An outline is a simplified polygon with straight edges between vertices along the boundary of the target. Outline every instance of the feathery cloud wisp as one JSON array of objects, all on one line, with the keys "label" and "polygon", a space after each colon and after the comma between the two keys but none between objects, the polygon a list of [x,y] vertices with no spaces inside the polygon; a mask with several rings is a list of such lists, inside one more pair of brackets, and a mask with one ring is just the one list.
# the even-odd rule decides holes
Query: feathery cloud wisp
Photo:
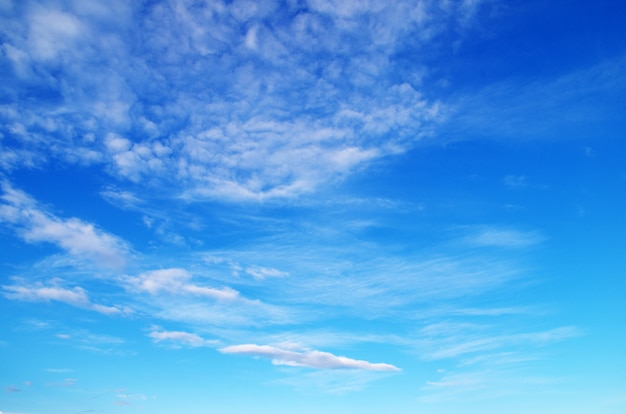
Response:
[{"label": "feathery cloud wisp", "polygon": [[122,268],[125,264],[130,248],[126,242],[115,236],[98,229],[94,224],[85,222],[76,218],[65,219],[58,217],[42,208],[35,200],[25,193],[12,187],[7,181],[1,183],[3,193],[0,196],[0,223],[4,222],[13,228],[26,242],[46,242],[53,243],[77,258],[86,258],[101,266],[116,269]]},{"label": "feathery cloud wisp", "polygon": [[193,276],[184,269],[176,268],[171,268],[145,272],[137,277],[128,279],[132,288],[154,295],[158,293],[185,294],[208,297],[218,300],[231,300],[236,299],[240,294],[236,291],[227,287],[222,289],[200,286],[190,282]]},{"label": "feathery cloud wisp", "polygon": [[107,315],[115,315],[133,313],[129,307],[110,306],[94,303],[90,300],[85,289],[77,286],[71,289],[64,288],[59,285],[61,281],[57,279],[52,281],[51,285],[45,285],[39,282],[31,284],[27,284],[22,280],[22,284],[10,285],[3,285],[4,295],[8,299],[34,302],[41,301],[46,302],[55,301],[64,303],[81,308],[90,310]]},{"label": "feathery cloud wisp", "polygon": [[213,346],[217,342],[204,339],[196,334],[180,331],[169,331],[163,330],[157,327],[153,327],[153,329],[148,336],[153,339],[153,341],[157,343],[166,342],[177,345],[180,344],[193,347]]}]

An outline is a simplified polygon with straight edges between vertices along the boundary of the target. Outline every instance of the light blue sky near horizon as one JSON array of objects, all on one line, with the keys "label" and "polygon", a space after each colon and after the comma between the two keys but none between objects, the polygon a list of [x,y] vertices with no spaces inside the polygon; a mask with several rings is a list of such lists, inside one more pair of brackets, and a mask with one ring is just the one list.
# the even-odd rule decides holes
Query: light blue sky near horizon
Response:
[{"label": "light blue sky near horizon", "polygon": [[626,254],[626,26],[626,7],[618,1],[507,2],[495,0],[429,1],[194,1],[0,0],[0,414],[111,413],[430,413],[623,413],[626,408],[626,288],[624,261]]}]

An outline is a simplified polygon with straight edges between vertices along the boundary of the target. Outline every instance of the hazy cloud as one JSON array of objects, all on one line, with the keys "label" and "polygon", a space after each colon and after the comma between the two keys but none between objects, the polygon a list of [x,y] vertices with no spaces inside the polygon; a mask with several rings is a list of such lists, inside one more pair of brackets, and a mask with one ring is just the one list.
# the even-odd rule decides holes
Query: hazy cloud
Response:
[{"label": "hazy cloud", "polygon": [[512,229],[493,227],[479,227],[469,233],[465,240],[468,244],[481,247],[495,247],[518,248],[529,247],[537,244],[543,241],[544,237],[537,231],[520,231]]}]

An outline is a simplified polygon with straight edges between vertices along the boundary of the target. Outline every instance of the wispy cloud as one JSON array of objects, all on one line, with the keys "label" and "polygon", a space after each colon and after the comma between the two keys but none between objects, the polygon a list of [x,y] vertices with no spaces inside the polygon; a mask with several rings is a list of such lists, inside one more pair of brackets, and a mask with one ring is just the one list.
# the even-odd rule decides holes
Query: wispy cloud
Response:
[{"label": "wispy cloud", "polygon": [[[130,351],[124,348],[126,344],[126,340],[119,337],[103,334],[91,332],[85,329],[65,329],[63,333],[54,335],[61,340],[60,344],[66,344],[77,349],[85,350],[99,354],[125,356],[132,355],[134,351]],[[62,371],[56,371],[60,373]]]},{"label": "wispy cloud", "polygon": [[12,187],[8,182],[4,181],[1,185],[3,191],[0,197],[0,221],[5,223],[14,228],[19,235],[27,242],[47,242],[55,244],[75,257],[88,259],[104,267],[119,269],[124,266],[130,251],[130,247],[126,242],[115,236],[98,229],[94,224],[88,223],[76,218],[63,219],[51,213],[42,207],[35,200],[25,193]]},{"label": "wispy cloud", "polygon": [[183,345],[185,346],[196,347],[215,346],[218,341],[212,340],[207,340],[196,334],[180,331],[167,331],[157,327],[153,327],[151,332],[147,335],[157,343],[168,343],[177,346]]},{"label": "wispy cloud", "polygon": [[342,356],[337,356],[331,353],[314,350],[304,350],[282,349],[277,347],[266,345],[245,344],[229,346],[220,349],[220,352],[231,354],[240,354],[271,359],[274,365],[300,366],[318,369],[356,369],[376,371],[400,371],[400,369],[390,364],[382,363],[373,363],[362,360],[357,360]]},{"label": "wispy cloud", "polygon": [[78,286],[69,289],[62,286],[63,281],[59,279],[52,279],[47,285],[40,282],[33,282],[29,283],[23,279],[15,278],[17,283],[13,285],[3,285],[4,295],[8,299],[25,301],[44,302],[57,301],[81,308],[90,310],[107,315],[119,315],[132,313],[131,308],[120,306],[110,306],[94,303],[90,300],[85,289]]},{"label": "wispy cloud", "polygon": [[536,395],[545,391],[557,383],[561,383],[566,379],[559,377],[539,376],[528,373],[523,370],[515,371],[493,368],[481,370],[450,372],[445,372],[436,380],[428,381],[421,387],[418,398],[421,403],[434,404],[455,401],[461,401],[465,403],[469,401],[490,400],[504,397],[509,399],[513,396],[530,393]]},{"label": "wispy cloud", "polygon": [[277,269],[257,266],[245,268],[245,272],[249,275],[258,280],[262,280],[267,278],[284,277],[288,276],[290,274],[287,272],[281,271]]},{"label": "wispy cloud", "polygon": [[481,227],[468,228],[469,235],[465,236],[465,242],[473,246],[482,247],[494,247],[517,248],[529,247],[537,244],[543,241],[544,237],[537,231],[521,231],[513,229],[489,226],[479,226]]},{"label": "wispy cloud", "polygon": [[191,283],[192,275],[183,269],[177,268],[156,270],[143,273],[137,277],[128,279],[129,284],[136,290],[146,292],[153,295],[158,293],[181,294],[187,294],[197,296],[203,296],[219,300],[232,300],[238,297],[239,293],[231,288],[226,288],[218,289],[199,285]]},{"label": "wispy cloud", "polygon": [[52,382],[46,383],[47,388],[48,387],[73,387],[78,381],[78,379],[72,378],[67,378],[62,381],[58,382]]},{"label": "wispy cloud", "polygon": [[506,347],[521,345],[525,347],[541,347],[568,339],[580,336],[582,332],[578,328],[569,326],[534,332],[502,334],[495,334],[492,327],[480,324],[466,323],[439,322],[422,328],[420,332],[420,338],[417,342],[423,358],[431,360],[456,358],[467,355],[475,355],[486,352],[491,353]]},{"label": "wispy cloud", "polygon": [[[204,275],[195,275],[182,268],[167,268],[144,272],[137,276],[125,276],[119,278],[119,283],[123,285],[138,306],[165,320],[181,322],[195,326],[209,326],[236,327],[286,323],[292,320],[295,310],[266,303],[258,299],[250,299],[240,294],[237,290],[225,285],[224,280],[232,281],[232,277],[211,278]],[[178,261],[189,261],[187,257]]]},{"label": "wispy cloud", "polygon": [[[510,79],[488,85],[484,89],[473,95],[460,97],[455,107],[458,111],[449,117],[445,128],[458,129],[473,136],[503,137],[530,140],[540,138],[560,139],[564,137],[579,137],[597,134],[599,130],[606,134],[611,134],[622,127],[613,129],[609,126],[623,125],[623,120],[613,108],[623,105],[626,82],[617,74],[625,70],[626,60],[622,54],[614,58],[598,62],[594,65],[563,74],[559,77],[539,78],[531,82],[520,83],[517,79]],[[511,175],[504,182],[512,188],[522,188],[527,185],[527,178],[523,175]]]},{"label": "wispy cloud", "polygon": [[371,385],[371,383],[382,379],[390,375],[396,375],[395,371],[386,371],[388,372],[345,369],[337,369],[335,370],[308,370],[305,372],[297,372],[272,382],[274,384],[286,385],[295,389],[303,393],[309,393],[313,390],[336,395],[343,395],[360,391]]}]

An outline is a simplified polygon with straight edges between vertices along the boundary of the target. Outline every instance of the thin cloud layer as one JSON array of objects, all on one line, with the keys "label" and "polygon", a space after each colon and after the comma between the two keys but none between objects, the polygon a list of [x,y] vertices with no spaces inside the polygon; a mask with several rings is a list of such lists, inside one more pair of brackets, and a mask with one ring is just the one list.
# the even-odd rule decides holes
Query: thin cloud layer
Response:
[{"label": "thin cloud layer", "polygon": [[337,356],[331,353],[314,350],[301,350],[297,351],[289,349],[289,350],[267,345],[243,344],[225,347],[220,349],[220,352],[230,354],[240,354],[271,359],[274,365],[298,366],[319,369],[355,369],[375,371],[400,371],[400,369],[390,364],[382,363],[373,363],[362,360],[357,360],[341,356]]},{"label": "thin cloud layer", "polygon": [[483,226],[474,229],[470,229],[469,234],[465,239],[468,244],[479,247],[494,247],[517,248],[531,247],[540,243],[545,239],[538,231],[521,231],[513,229]]}]

